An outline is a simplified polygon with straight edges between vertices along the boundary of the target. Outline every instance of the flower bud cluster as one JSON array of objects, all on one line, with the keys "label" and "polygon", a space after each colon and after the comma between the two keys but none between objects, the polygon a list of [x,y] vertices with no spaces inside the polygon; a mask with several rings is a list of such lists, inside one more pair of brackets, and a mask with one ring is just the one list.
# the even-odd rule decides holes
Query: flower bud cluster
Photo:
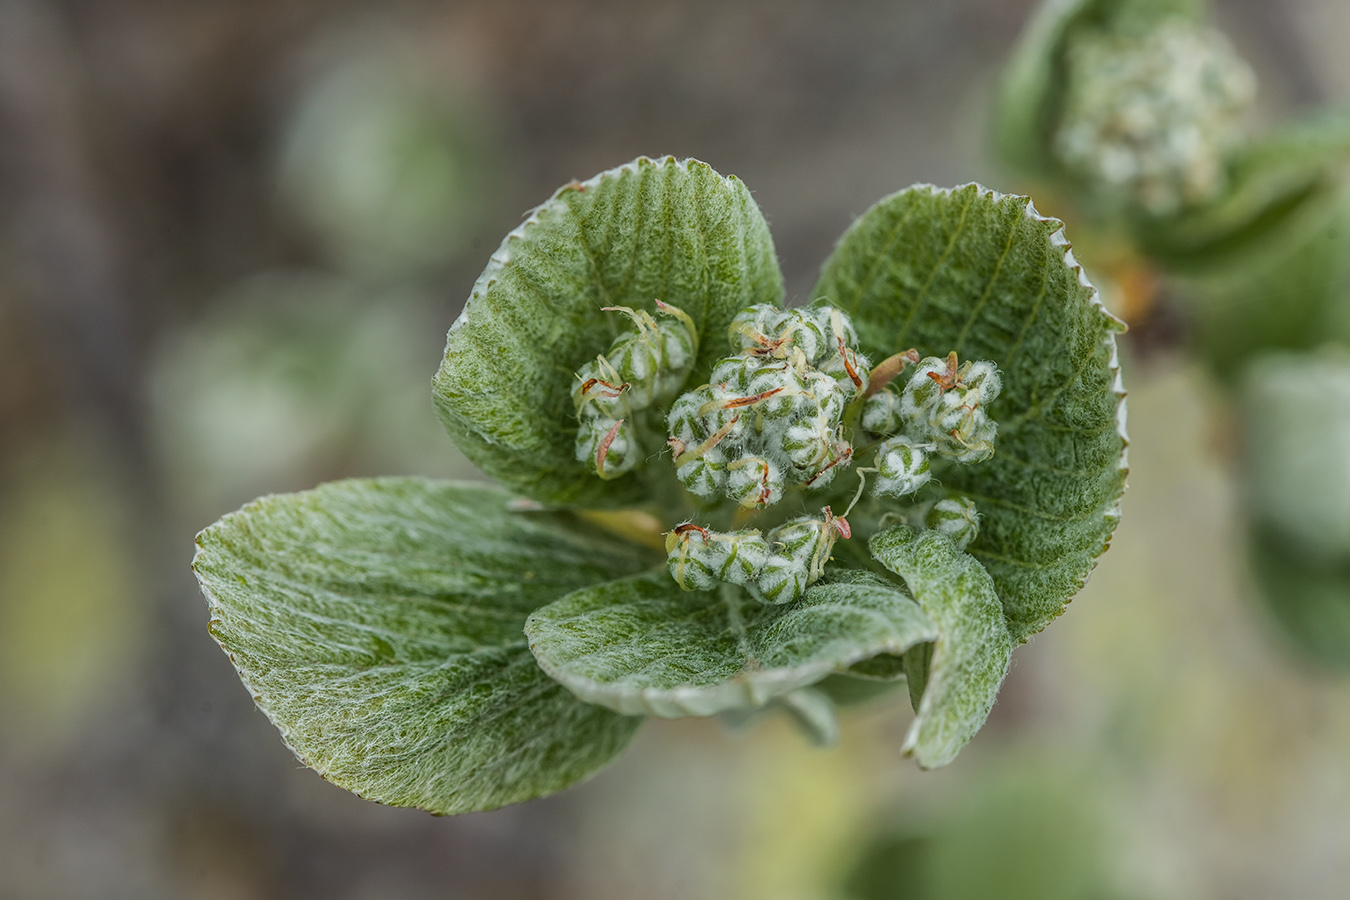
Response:
[{"label": "flower bud cluster", "polygon": [[1255,76],[1218,31],[1174,20],[1143,35],[1085,34],[1068,44],[1066,59],[1068,88],[1060,126],[1053,139],[1053,150],[1067,168],[1112,193],[1123,195],[1150,214],[1163,215],[1213,197],[1224,185],[1224,154],[1240,137],[1242,121],[1255,96]]},{"label": "flower bud cluster", "polygon": [[864,430],[887,438],[877,448],[878,478],[873,489],[876,494],[899,496],[911,495],[930,481],[930,456],[935,455],[964,464],[978,463],[993,456],[997,424],[988,414],[986,406],[1001,392],[1001,378],[994,364],[984,360],[960,363],[954,351],[944,359],[930,357],[920,360],[902,390],[882,389],[866,400],[860,421]]},{"label": "flower bud cluster", "polygon": [[757,508],[775,504],[789,485],[821,489],[852,461],[853,447],[843,436],[841,424],[846,406],[867,386],[868,361],[853,348],[857,337],[846,315],[831,307],[784,310],[763,303],[740,312],[728,330],[735,355],[723,358],[713,370],[710,382],[677,398],[667,418],[677,478],[694,494],[706,497],[725,496],[745,507]]},{"label": "flower bud cluster", "polygon": [[709,590],[720,582],[745,586],[762,603],[779,604],[794,602],[822,575],[836,539],[851,537],[849,525],[843,517],[835,517],[827,506],[821,518],[801,517],[790,520],[762,535],[758,529],[748,529],[727,533],[715,532],[690,523],[678,526],[667,535],[668,569],[675,580],[684,590]]},{"label": "flower bud cluster", "polygon": [[592,464],[600,478],[613,479],[633,469],[645,454],[638,444],[634,413],[670,399],[681,389],[692,368],[697,354],[698,334],[691,318],[680,309],[657,300],[656,305],[663,317],[659,321],[647,312],[624,307],[605,308],[626,314],[633,321],[633,329],[615,339],[608,352],[585,364],[577,374],[578,382],[572,394],[579,425],[576,440],[576,459]]}]

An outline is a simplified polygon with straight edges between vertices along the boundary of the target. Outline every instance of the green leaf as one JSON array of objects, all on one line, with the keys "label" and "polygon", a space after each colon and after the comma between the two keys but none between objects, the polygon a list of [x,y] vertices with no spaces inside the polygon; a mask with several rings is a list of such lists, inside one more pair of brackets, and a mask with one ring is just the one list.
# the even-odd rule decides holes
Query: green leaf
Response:
[{"label": "green leaf", "polygon": [[548,794],[590,775],[624,749],[640,722],[578,701],[544,675],[530,655],[521,626],[532,610],[583,586],[637,571],[652,562],[647,553],[592,531],[568,515],[511,511],[508,495],[488,487],[411,478],[342,481],[297,494],[266,497],[221,520],[200,534],[194,568],[210,604],[212,633],[229,655],[244,682],[297,757],[329,780],[371,800],[444,814],[488,809]]},{"label": "green leaf", "polygon": [[1117,524],[1125,474],[1124,394],[1119,375],[1115,334],[1124,327],[1107,313],[1073,256],[1059,220],[1039,216],[1028,199],[969,185],[949,191],[921,185],[884,198],[851,226],[827,262],[814,293],[851,314],[864,352],[876,360],[914,346],[925,355],[943,356],[954,349],[962,359],[994,360],[1002,373],[1004,391],[989,410],[999,424],[995,457],[977,465],[952,467],[942,475],[944,485],[973,497],[980,514],[980,534],[969,550],[993,576],[1015,641],[1045,628],[1083,584]]},{"label": "green leaf", "polygon": [[936,638],[934,627],[899,586],[862,572],[839,572],[832,581],[813,586],[798,604],[763,605],[731,585],[719,591],[684,592],[663,569],[640,577],[582,589],[534,613],[525,626],[532,650],[544,670],[582,699],[628,714],[651,713],[660,716],[710,715],[726,710],[757,706],[880,654],[900,654],[911,645]]},{"label": "green leaf", "polygon": [[1299,547],[1300,555],[1334,560],[1350,558],[1350,452],[1350,349],[1331,345],[1318,353],[1267,353],[1251,359],[1241,382],[1241,407],[1245,429],[1244,456],[1247,500],[1254,514]]},{"label": "green leaf", "polygon": [[1315,201],[1303,204],[1298,218],[1269,233],[1267,240],[1231,257],[1226,264],[1176,279],[1191,303],[1198,328],[1198,343],[1205,360],[1228,382],[1260,351],[1273,349],[1308,350],[1330,339],[1350,337],[1350,322],[1344,304],[1350,267],[1350,199],[1344,185],[1319,193]]},{"label": "green leaf", "polygon": [[1350,671],[1350,556],[1335,558],[1311,553],[1268,522],[1258,521],[1251,530],[1249,545],[1253,570],[1268,617],[1290,648],[1305,661],[1330,669]]},{"label": "green leaf", "polygon": [[1328,347],[1317,353],[1264,354],[1251,360],[1242,380],[1242,409],[1245,428],[1245,493],[1252,522],[1249,539],[1253,569],[1271,619],[1301,656],[1318,664],[1343,669],[1350,668],[1350,473],[1345,465],[1350,456],[1350,353],[1342,347]]},{"label": "green leaf", "polygon": [[1253,254],[1284,254],[1304,243],[1344,206],[1343,184],[1350,159],[1350,112],[1336,111],[1279,127],[1269,135],[1250,141],[1231,161],[1227,188],[1220,199],[1197,210],[1166,220],[1149,219],[1138,227],[1135,240],[1150,257],[1174,273],[1199,276],[1249,265]]},{"label": "green leaf", "polygon": [[875,535],[868,544],[877,560],[905,581],[920,606],[938,626],[939,636],[933,647],[927,682],[903,748],[926,769],[948,764],[983,725],[993,705],[1007,671],[1014,641],[1010,637],[992,578],[972,556],[957,549],[948,536],[935,531],[898,526]]},{"label": "green leaf", "polygon": [[812,687],[826,694],[837,709],[869,704],[904,688],[906,684],[903,676],[892,681],[882,681],[871,678],[857,677],[847,673],[829,676]]},{"label": "green leaf", "polygon": [[748,190],[737,178],[723,178],[704,163],[642,158],[585,182],[566,185],[509,234],[477,282],[462,313],[449,331],[444,359],[433,383],[434,400],[443,423],[469,458],[510,489],[543,502],[598,507],[651,500],[651,478],[674,485],[670,466],[655,465],[606,483],[573,457],[577,423],[571,397],[578,367],[604,352],[628,320],[601,307],[625,306],[653,311],[656,298],[685,310],[693,319],[701,336],[700,356],[689,383],[704,382],[715,360],[726,353],[726,329],[736,312],[748,305],[781,301],[782,281],[768,227]]},{"label": "green leaf", "polygon": [[814,685],[797,689],[777,698],[776,702],[785,707],[802,730],[815,745],[821,747],[831,747],[838,743],[839,725],[832,695]]}]

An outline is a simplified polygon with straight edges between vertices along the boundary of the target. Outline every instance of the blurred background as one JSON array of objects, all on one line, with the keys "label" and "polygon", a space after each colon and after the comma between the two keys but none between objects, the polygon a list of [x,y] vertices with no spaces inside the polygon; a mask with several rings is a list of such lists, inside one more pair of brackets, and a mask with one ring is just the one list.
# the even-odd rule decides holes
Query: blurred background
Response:
[{"label": "blurred background", "polygon": [[[985,125],[993,83],[1034,4],[1029,0],[811,0],[640,4],[571,0],[233,0],[0,0],[0,898],[816,898],[1343,898],[1350,879],[1350,680],[1309,664],[1268,627],[1244,550],[1232,411],[1213,375],[1185,354],[1186,317],[1159,310],[1124,339],[1133,464],[1122,527],[1092,581],[1055,626],[1020,650],[990,723],[951,768],[924,774],[897,752],[911,713],[900,697],[845,715],[840,747],[820,752],[778,719],[735,731],[716,721],[651,722],[621,761],[585,785],[540,802],[450,819],[374,805],[330,785],[292,759],[206,632],[206,608],[189,570],[194,532],[255,496],[355,474],[474,475],[435,420],[428,387],[449,325],[499,239],[557,186],[648,153],[698,157],[747,182],[772,225],[792,301],[802,301],[838,233],[878,197],[917,181],[1016,188],[990,159]],[[1341,0],[1215,0],[1217,20],[1260,74],[1260,115],[1272,120],[1318,106],[1350,104],[1350,5]]]}]

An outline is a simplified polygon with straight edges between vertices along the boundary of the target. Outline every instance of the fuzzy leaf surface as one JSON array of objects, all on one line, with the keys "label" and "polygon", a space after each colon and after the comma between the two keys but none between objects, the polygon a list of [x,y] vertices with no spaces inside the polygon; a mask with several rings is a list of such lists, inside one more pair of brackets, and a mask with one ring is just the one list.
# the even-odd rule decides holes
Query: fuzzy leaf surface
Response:
[{"label": "fuzzy leaf surface", "polygon": [[571,397],[578,368],[604,351],[630,320],[602,307],[623,306],[654,311],[657,298],[690,314],[701,337],[699,358],[688,383],[702,384],[715,361],[727,352],[726,328],[736,313],[748,305],[781,301],[783,284],[767,224],[746,187],[735,177],[725,178],[701,162],[641,158],[584,182],[563,187],[504,240],[475,285],[463,311],[449,331],[443,362],[433,381],[434,402],[442,421],[466,455],[487,473],[518,493],[548,503],[600,507],[650,500],[653,491],[643,476],[675,483],[669,465],[654,464],[607,483],[573,457],[577,426]]},{"label": "fuzzy leaf surface", "polygon": [[597,771],[625,747],[641,721],[583,703],[543,674],[530,654],[521,628],[530,612],[582,586],[641,571],[652,561],[638,549],[595,533],[567,515],[510,512],[507,494],[489,487],[412,478],[340,481],[301,493],[264,497],[201,532],[194,567],[210,606],[212,634],[231,658],[246,686],[298,758],[333,782],[371,800],[444,814],[495,808],[559,790]]},{"label": "fuzzy leaf surface", "polygon": [[878,561],[905,581],[920,606],[938,626],[939,636],[933,646],[926,685],[902,749],[926,769],[948,764],[984,724],[1006,674],[1014,642],[1007,629],[1001,605],[990,576],[972,556],[956,549],[950,538],[938,532],[901,525],[875,535],[868,544]]},{"label": "fuzzy leaf surface", "polygon": [[582,589],[532,614],[526,626],[530,646],[542,668],[584,700],[628,714],[648,713],[665,717],[713,714],[727,710],[757,706],[881,654],[902,654],[909,646],[936,638],[936,627],[900,587],[868,573],[844,571],[809,589],[799,603],[779,606],[762,604],[732,586],[720,591],[683,592],[664,569],[643,576]]},{"label": "fuzzy leaf surface", "polygon": [[962,359],[991,359],[1001,370],[1004,390],[989,412],[999,425],[994,458],[977,465],[952,467],[941,474],[943,485],[971,496],[980,511],[980,534],[969,550],[993,576],[1014,640],[1020,641],[1045,627],[1082,586],[1117,524],[1125,473],[1124,392],[1120,381],[1115,334],[1124,327],[1107,313],[1073,256],[1059,221],[1038,215],[1028,199],[969,185],[949,191],[920,185],[882,199],[853,224],[826,263],[814,293],[851,314],[864,352],[876,360],[914,346],[924,355],[944,356],[954,349]]}]

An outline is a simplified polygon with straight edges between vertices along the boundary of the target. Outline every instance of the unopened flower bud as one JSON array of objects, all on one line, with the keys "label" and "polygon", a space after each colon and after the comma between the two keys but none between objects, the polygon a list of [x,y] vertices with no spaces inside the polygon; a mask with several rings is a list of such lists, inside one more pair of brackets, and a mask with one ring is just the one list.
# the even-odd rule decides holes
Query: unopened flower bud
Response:
[{"label": "unopened flower bud", "polygon": [[715,532],[686,522],[672,530],[667,536],[666,543],[668,568],[676,582],[685,590],[709,590],[720,582],[741,585],[751,584],[765,565],[769,552],[769,544],[758,530],[750,529],[728,533]]},{"label": "unopened flower bud", "polygon": [[759,457],[745,457],[727,464],[725,494],[744,508],[761,508],[776,503],[781,497],[784,486],[783,474],[775,463]]},{"label": "unopened flower bud", "polygon": [[897,436],[884,441],[877,450],[878,477],[873,488],[875,494],[900,497],[915,493],[932,480],[927,453],[905,436]]},{"label": "unopened flower bud", "polygon": [[888,389],[879,391],[865,401],[862,412],[861,423],[864,430],[873,434],[885,436],[894,435],[901,431],[903,421],[900,410],[901,404],[900,394]]},{"label": "unopened flower bud", "polygon": [[614,339],[608,352],[581,366],[572,395],[578,421],[575,449],[577,460],[593,465],[600,478],[613,479],[633,469],[644,456],[637,444],[634,415],[657,402],[669,399],[679,391],[691,370],[697,353],[698,336],[691,318],[682,311],[657,300],[660,322],[647,312],[623,307],[606,308],[628,315],[634,328]]},{"label": "unopened flower bud", "polygon": [[997,424],[987,413],[985,406],[996,398],[1001,390],[1001,379],[993,364],[986,361],[959,363],[954,351],[944,360],[932,357],[921,360],[901,395],[900,410],[906,435],[921,444],[934,444],[938,455],[963,463],[980,462],[993,456]]},{"label": "unopened flower bud", "polygon": [[[713,369],[710,383],[681,396],[672,406],[668,420],[677,475],[690,491],[700,493],[719,483],[726,496],[744,506],[757,507],[775,503],[790,485],[821,489],[852,462],[852,445],[842,435],[842,424],[849,400],[867,385],[866,360],[850,345],[856,334],[846,316],[836,309],[821,307],[785,311],[763,304],[744,309],[734,320],[728,333],[739,354],[723,358]],[[715,446],[723,454],[725,478],[695,463]],[[820,370],[817,363],[838,367],[838,374]]]},{"label": "unopened flower bud", "polygon": [[588,417],[580,421],[575,447],[577,460],[594,466],[597,475],[606,480],[616,478],[630,471],[636,466],[640,455],[636,445],[630,420],[614,420]]},{"label": "unopened flower bud", "polygon": [[767,536],[770,552],[758,578],[750,587],[753,594],[763,602],[773,604],[791,603],[799,599],[807,588],[821,577],[836,540],[851,535],[848,524],[842,517],[834,517],[827,506],[822,519],[803,517],[791,520],[769,532]]},{"label": "unopened flower bud", "polygon": [[976,538],[979,530],[978,515],[975,504],[970,498],[957,494],[953,494],[947,498],[937,501],[927,513],[923,522],[927,528],[946,534],[952,539],[958,549],[965,550]]}]

